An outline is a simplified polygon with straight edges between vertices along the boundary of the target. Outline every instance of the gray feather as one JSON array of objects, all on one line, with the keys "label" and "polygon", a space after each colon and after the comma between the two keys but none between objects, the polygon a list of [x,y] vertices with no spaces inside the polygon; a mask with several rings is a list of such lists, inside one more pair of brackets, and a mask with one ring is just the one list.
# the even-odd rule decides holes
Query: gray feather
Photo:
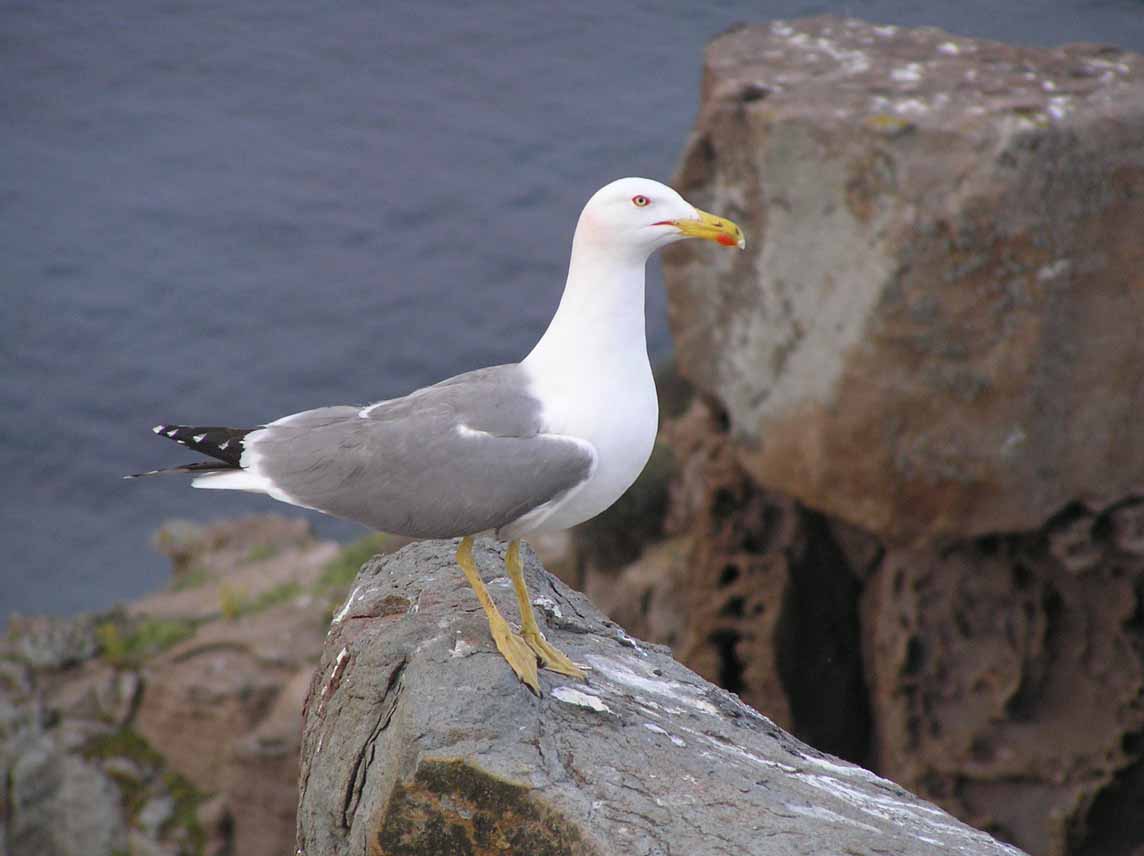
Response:
[{"label": "gray feather", "polygon": [[298,503],[387,532],[422,538],[448,538],[504,527],[536,508],[561,496],[588,479],[596,458],[583,442],[541,433],[541,404],[529,391],[526,373],[515,363],[470,372],[372,408],[364,418],[357,407],[327,407],[295,415],[283,424],[267,426],[246,436],[246,446],[257,458],[257,470]]}]

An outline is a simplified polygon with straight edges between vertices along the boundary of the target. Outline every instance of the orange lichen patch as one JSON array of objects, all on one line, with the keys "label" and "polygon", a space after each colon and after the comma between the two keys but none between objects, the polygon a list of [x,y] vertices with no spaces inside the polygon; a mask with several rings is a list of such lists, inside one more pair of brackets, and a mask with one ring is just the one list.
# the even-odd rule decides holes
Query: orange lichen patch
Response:
[{"label": "orange lichen patch", "polygon": [[585,840],[578,826],[539,800],[529,788],[493,775],[462,760],[430,760],[421,762],[411,782],[395,784],[378,830],[370,836],[370,856],[412,856],[446,853],[462,856],[526,853],[536,856],[599,856],[599,851]]}]

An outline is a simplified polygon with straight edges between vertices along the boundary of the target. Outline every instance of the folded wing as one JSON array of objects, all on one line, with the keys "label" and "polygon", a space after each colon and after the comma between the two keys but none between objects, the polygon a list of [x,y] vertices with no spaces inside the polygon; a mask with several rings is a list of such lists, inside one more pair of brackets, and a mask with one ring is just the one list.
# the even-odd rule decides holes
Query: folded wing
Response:
[{"label": "folded wing", "polygon": [[264,490],[277,498],[362,523],[378,530],[421,538],[453,537],[502,527],[568,494],[589,479],[597,458],[593,447],[582,439],[543,433],[540,402],[530,393],[526,373],[516,364],[472,371],[407,396],[366,407],[329,407],[292,415],[244,436],[243,472],[201,476],[195,486]]}]

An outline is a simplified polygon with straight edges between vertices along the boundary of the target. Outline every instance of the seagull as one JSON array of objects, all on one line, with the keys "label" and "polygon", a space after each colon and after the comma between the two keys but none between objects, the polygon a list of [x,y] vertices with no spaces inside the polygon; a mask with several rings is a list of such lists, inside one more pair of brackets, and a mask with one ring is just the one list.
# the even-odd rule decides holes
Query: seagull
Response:
[{"label": "seagull", "polygon": [[[153,431],[211,459],[137,475],[177,472],[192,473],[194,488],[248,491],[357,522],[377,530],[422,539],[461,539],[455,558],[484,610],[495,645],[518,678],[539,696],[538,665],[580,680],[585,673],[544,637],[534,616],[520,558],[520,541],[543,532],[566,529],[604,512],[633,484],[649,459],[657,433],[658,402],[645,342],[645,262],[657,249],[686,238],[706,239],[728,247],[746,247],[741,228],[729,220],[697,209],[665,184],[642,178],[623,178],[603,186],[584,206],[575,231],[565,289],[556,312],[541,339],[521,362],[477,369],[396,398],[361,406],[331,406],[295,413],[251,429],[160,424]],[[474,536],[488,532],[509,543],[505,563],[519,606],[520,632],[515,632],[494,604],[473,560]]]}]

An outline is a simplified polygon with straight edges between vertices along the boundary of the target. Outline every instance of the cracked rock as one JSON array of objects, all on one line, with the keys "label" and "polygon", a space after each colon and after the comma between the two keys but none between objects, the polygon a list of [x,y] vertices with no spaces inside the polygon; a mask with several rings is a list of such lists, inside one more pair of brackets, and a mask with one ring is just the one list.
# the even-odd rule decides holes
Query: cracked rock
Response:
[{"label": "cracked rock", "polygon": [[[349,596],[359,604],[408,602],[416,608],[348,610],[332,626],[307,699],[298,810],[298,852],[309,856],[347,854],[603,854],[891,852],[897,854],[1018,854],[886,780],[806,746],[777,727],[770,720],[674,661],[667,649],[634,639],[545,571],[531,551],[525,550],[526,575],[533,598],[547,603],[537,616],[550,640],[589,670],[587,683],[542,671],[543,698],[532,697],[495,650],[482,612],[452,558],[457,545],[448,541],[419,543],[364,565]],[[481,540],[475,555],[499,608],[511,620],[517,616],[510,588],[495,581],[503,572],[503,546]],[[548,620],[559,609],[562,627]]]}]

